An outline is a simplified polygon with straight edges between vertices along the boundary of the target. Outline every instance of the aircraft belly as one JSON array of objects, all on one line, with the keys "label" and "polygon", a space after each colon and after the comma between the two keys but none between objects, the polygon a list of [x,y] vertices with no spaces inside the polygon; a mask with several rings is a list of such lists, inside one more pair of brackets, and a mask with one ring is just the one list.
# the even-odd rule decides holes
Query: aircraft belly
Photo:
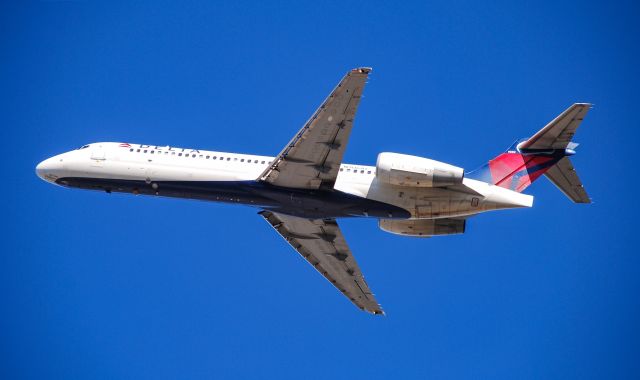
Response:
[{"label": "aircraft belly", "polygon": [[379,182],[374,176],[364,181],[339,180],[334,191],[284,188],[246,178],[250,174],[224,169],[218,169],[162,165],[152,162],[137,162],[111,161],[107,164],[109,171],[95,167],[72,167],[68,177],[58,180],[59,185],[97,190],[204,200],[248,205],[296,216],[313,218],[334,217],[425,218],[443,218],[474,214],[490,206],[477,197],[481,197],[444,188],[422,188],[394,186]]},{"label": "aircraft belly", "polygon": [[395,206],[337,191],[306,190],[282,188],[255,181],[195,181],[155,180],[151,178],[140,180],[106,178],[65,177],[57,179],[56,183],[63,186],[102,191],[138,194],[203,200],[247,205],[271,210],[290,215],[311,218],[348,217],[410,218],[411,214],[406,210]]}]

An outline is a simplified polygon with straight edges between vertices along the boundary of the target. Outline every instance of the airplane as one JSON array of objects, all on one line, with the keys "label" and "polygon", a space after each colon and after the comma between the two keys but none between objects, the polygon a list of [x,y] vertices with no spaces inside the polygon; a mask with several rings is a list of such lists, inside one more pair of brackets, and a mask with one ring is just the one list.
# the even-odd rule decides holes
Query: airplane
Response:
[{"label": "airplane", "polygon": [[477,170],[465,172],[463,168],[426,158],[390,152],[379,153],[375,166],[342,163],[358,106],[371,69],[362,67],[350,70],[311,117],[275,157],[141,144],[110,142],[92,143],[47,159],[37,165],[36,173],[43,180],[64,187],[143,195],[194,199],[252,206],[307,261],[357,307],[372,314],[384,314],[362,273],[337,223],[338,218],[356,217],[377,218],[381,230],[403,236],[426,237],[464,233],[467,218],[485,211],[532,207],[534,197],[521,193],[543,174],[576,204],[591,202],[570,160],[577,146],[572,139],[581,122],[591,107],[590,103],[575,103],[529,138],[518,140],[507,150]]}]

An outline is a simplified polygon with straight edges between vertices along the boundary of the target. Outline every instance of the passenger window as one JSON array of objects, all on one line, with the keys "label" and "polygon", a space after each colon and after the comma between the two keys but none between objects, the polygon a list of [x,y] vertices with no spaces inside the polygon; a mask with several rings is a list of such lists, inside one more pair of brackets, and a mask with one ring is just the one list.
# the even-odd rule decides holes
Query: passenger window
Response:
[{"label": "passenger window", "polygon": [[367,171],[367,174],[371,174],[371,171]]},{"label": "passenger window", "polygon": [[142,151],[145,153],[147,153],[147,150]]},{"label": "passenger window", "polygon": [[178,153],[178,156],[182,156],[182,153]]},{"label": "passenger window", "polygon": [[229,157],[227,157],[227,161],[230,161],[231,158]]},{"label": "passenger window", "polygon": [[340,168],[339,171],[342,172],[343,170],[343,168]]},{"label": "passenger window", "polygon": [[170,152],[166,151],[164,153],[165,155],[169,155],[167,154]]},{"label": "passenger window", "polygon": [[207,154],[206,159],[210,159],[210,156],[208,155]]},{"label": "passenger window", "polygon": [[203,155],[199,155],[199,158],[203,158]]},{"label": "passenger window", "polygon": [[153,154],[156,152],[153,150],[151,150],[150,153]]},{"label": "passenger window", "polygon": [[136,153],[137,151],[139,154],[140,150],[141,149],[137,149]]},{"label": "passenger window", "polygon": [[261,164],[265,164],[265,161],[262,161]]},{"label": "passenger window", "polygon": [[171,155],[175,155],[175,152],[171,152]]},{"label": "passenger window", "polygon": [[246,160],[242,159],[241,158],[241,162],[244,162]]},{"label": "passenger window", "polygon": [[258,163],[258,160],[255,160],[254,163]]}]

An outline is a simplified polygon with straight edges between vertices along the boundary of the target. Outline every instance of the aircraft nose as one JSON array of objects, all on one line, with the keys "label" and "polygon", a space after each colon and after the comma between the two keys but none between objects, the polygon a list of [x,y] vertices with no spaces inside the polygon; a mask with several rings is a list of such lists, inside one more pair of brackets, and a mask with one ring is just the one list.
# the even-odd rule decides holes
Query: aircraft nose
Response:
[{"label": "aircraft nose", "polygon": [[62,168],[62,162],[60,158],[56,156],[47,159],[39,163],[36,167],[36,174],[42,179],[48,182],[54,182],[58,177],[59,172]]}]

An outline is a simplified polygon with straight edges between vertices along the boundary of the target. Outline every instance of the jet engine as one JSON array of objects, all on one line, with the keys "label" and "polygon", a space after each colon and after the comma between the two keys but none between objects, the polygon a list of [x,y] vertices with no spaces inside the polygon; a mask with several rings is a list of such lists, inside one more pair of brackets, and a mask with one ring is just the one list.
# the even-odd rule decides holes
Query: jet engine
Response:
[{"label": "jet engine", "polygon": [[425,237],[440,235],[444,235],[461,234],[465,232],[466,219],[458,219],[444,218],[442,219],[425,219],[409,220],[379,219],[379,228],[387,232],[404,236]]},{"label": "jet engine", "polygon": [[465,171],[461,168],[437,161],[421,157],[394,153],[385,152],[378,155],[376,166],[376,175],[379,180],[392,185],[416,187],[444,187],[462,183]]}]

